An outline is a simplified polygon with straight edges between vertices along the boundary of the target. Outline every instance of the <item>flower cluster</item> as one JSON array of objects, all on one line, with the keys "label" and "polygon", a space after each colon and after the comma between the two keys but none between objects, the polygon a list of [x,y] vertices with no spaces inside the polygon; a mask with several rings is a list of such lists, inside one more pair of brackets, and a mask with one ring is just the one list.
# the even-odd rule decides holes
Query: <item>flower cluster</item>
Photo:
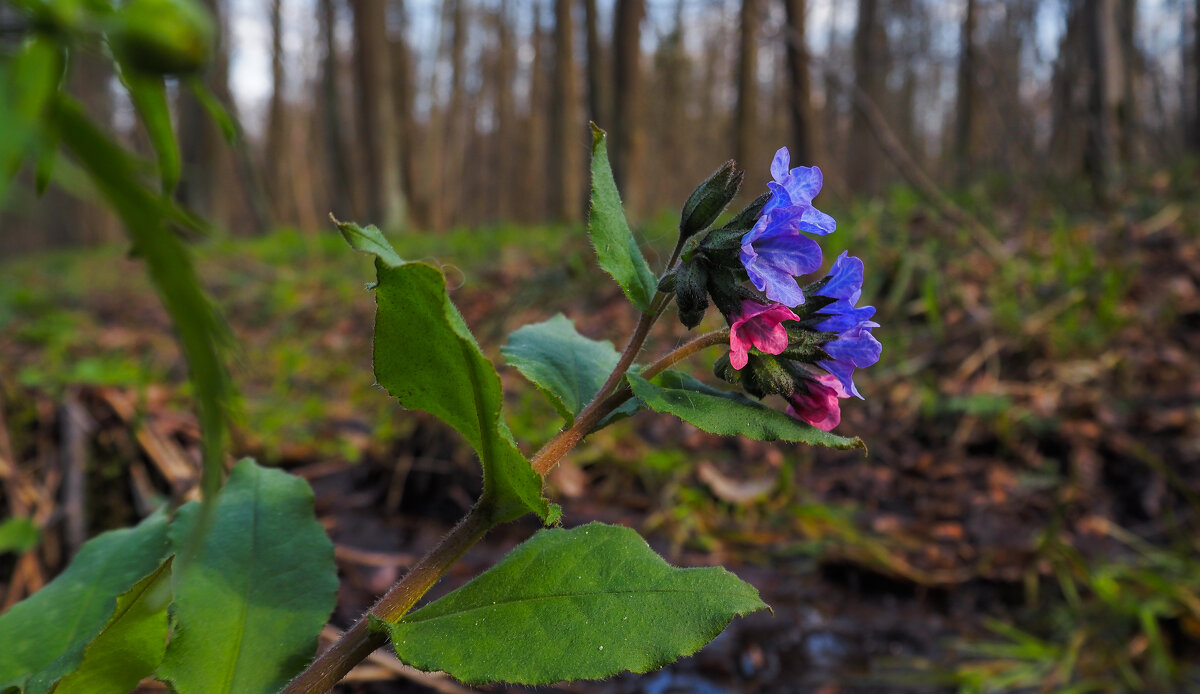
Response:
[{"label": "flower cluster", "polygon": [[[730,352],[715,365],[715,374],[758,397],[776,393],[788,401],[787,413],[828,432],[840,422],[840,400],[852,396],[863,398],[853,380],[854,370],[877,363],[882,347],[872,333],[874,307],[858,306],[863,280],[863,261],[842,252],[825,277],[802,288],[797,278],[815,272],[823,263],[822,249],[813,237],[835,232],[836,221],[812,205],[824,182],[819,167],[790,167],[788,148],[780,148],[772,162],[769,190],[726,225],[690,239],[683,246],[681,266],[672,279],[682,320],[689,328],[699,323],[711,299],[730,325]],[[739,177],[739,173],[723,168],[713,176]],[[720,201],[722,208],[736,191],[725,185],[728,196]]]}]

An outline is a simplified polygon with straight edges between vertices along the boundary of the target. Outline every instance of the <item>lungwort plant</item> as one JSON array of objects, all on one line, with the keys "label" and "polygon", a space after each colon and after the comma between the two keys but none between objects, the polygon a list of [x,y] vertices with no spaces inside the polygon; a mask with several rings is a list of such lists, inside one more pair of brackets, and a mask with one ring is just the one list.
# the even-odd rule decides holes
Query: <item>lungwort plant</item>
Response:
[{"label": "lungwort plant", "polygon": [[[331,543],[314,517],[312,492],[301,478],[243,459],[227,475],[223,452],[228,386],[222,360],[223,328],[196,282],[189,256],[172,227],[190,220],[168,196],[178,176],[175,143],[164,111],[162,67],[181,69],[156,50],[192,55],[191,42],[158,48],[122,10],[176,2],[139,0],[114,9],[99,1],[61,4],[79,14],[39,14],[41,4],[28,2],[40,27],[5,68],[5,93],[29,98],[8,102],[0,115],[29,133],[32,145],[10,148],[9,166],[29,154],[45,162],[61,143],[122,218],[176,325],[188,361],[204,429],[205,471],[199,500],[156,512],[135,527],[106,533],[87,542],[60,577],[0,617],[0,692],[122,694],[152,676],[181,694],[325,692],[375,649],[389,642],[402,661],[423,670],[441,670],[469,683],[506,682],[532,685],[650,671],[694,652],[718,635],[733,618],[767,608],[754,588],[720,567],[681,569],[668,565],[630,528],[594,523],[566,530],[562,510],[542,497],[543,479],[588,434],[641,410],[668,413],[715,434],[846,448],[863,447],[862,441],[829,433],[840,421],[840,400],[859,393],[852,374],[880,357],[872,308],[858,306],[863,268],[858,259],[842,254],[826,276],[800,284],[824,264],[816,237],[835,231],[835,221],[812,206],[822,181],[818,168],[789,168],[787,149],[776,154],[768,191],[721,226],[713,226],[742,186],[743,174],[730,161],[702,183],[684,205],[678,242],[660,274],[650,269],[627,223],[609,165],[604,132],[594,129],[589,233],[601,267],[616,280],[640,317],[623,350],[582,336],[563,315],[515,331],[501,350],[507,362],[545,393],[565,422],[560,431],[527,459],[506,424],[500,378],[447,294],[446,279],[436,266],[405,260],[376,227],[336,223],[351,247],[375,256],[374,378],[405,407],[429,412],[453,427],[479,455],[484,491],[468,514],[329,649],[314,659],[318,636],[333,609],[338,585]],[[163,194],[140,181],[147,167],[94,127],[58,88],[69,50],[84,40],[100,40],[116,62],[155,143]],[[548,525],[474,580],[417,608],[423,596],[490,528],[533,513]],[[694,329],[714,306],[729,327],[706,333],[657,358],[644,358],[641,350],[654,325],[674,304],[682,324]],[[718,344],[728,348],[713,370],[729,387],[715,387],[671,367]]]}]

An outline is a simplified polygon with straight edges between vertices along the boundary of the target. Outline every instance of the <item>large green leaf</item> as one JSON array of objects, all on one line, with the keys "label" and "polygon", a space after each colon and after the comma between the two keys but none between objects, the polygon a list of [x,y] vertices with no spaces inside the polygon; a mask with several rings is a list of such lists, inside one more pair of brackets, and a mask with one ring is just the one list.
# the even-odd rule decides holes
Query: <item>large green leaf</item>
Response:
[{"label": "large green leaf", "polygon": [[589,233],[601,267],[615,278],[633,305],[642,311],[647,311],[657,290],[657,280],[646,261],[628,225],[608,158],[605,132],[592,123],[593,136],[591,172],[592,178],[589,223]]},{"label": "large green leaf", "polygon": [[[175,573],[173,614],[178,625],[158,673],[179,694],[257,694],[277,691],[309,662],[315,652],[318,636],[334,606],[338,584],[332,544],[313,514],[313,494],[305,481],[282,471],[260,467],[248,459],[238,463],[213,503],[213,511],[201,545]],[[169,533],[176,548],[191,541],[203,511],[198,504],[183,506]]]},{"label": "large green leaf", "polygon": [[227,409],[233,397],[233,388],[224,363],[224,354],[231,340],[226,326],[205,294],[196,275],[187,247],[168,225],[168,221],[182,221],[171,202],[141,186],[137,162],[96,128],[74,101],[60,95],[54,110],[58,132],[64,145],[74,154],[104,197],[120,217],[137,251],[147,264],[151,279],[174,323],[189,370],[189,377],[195,394],[202,434],[204,466],[201,485],[206,499],[215,494],[223,474],[223,451],[227,433]]},{"label": "large green leaf", "polygon": [[57,681],[77,668],[83,659],[85,649],[106,626],[118,603],[118,597],[160,566],[168,551],[167,520],[165,513],[159,512],[145,519],[137,527],[106,532],[85,543],[64,572],[47,585],[0,616],[0,692],[13,685],[34,694],[48,691]]},{"label": "large green leaf", "polygon": [[[619,355],[611,342],[593,340],[578,333],[570,319],[559,314],[547,321],[522,327],[510,335],[507,344],[500,349],[508,363],[547,394],[556,409],[570,424],[579,413],[595,396],[619,361]],[[631,400],[623,409],[625,414],[631,414],[638,404]]]},{"label": "large green leaf", "polygon": [[594,523],[570,530],[544,529],[508,554],[499,564],[450,594],[404,617],[399,623],[375,623],[389,632],[397,655],[406,663],[425,670],[442,670],[468,683],[501,681],[535,685],[567,680],[606,678],[624,671],[645,672],[695,652],[718,635],[733,618],[766,608],[755,589],[721,567],[680,569],[669,566],[631,529]]},{"label": "large green leaf", "polygon": [[375,226],[363,228],[351,223],[339,223],[339,228],[352,247],[376,255],[377,284],[376,291],[377,310],[374,343],[374,367],[376,380],[406,407],[429,412],[449,424],[467,439],[482,460],[484,488],[482,503],[490,505],[493,522],[504,522],[533,511],[549,521],[551,508],[541,495],[541,480],[516,445],[501,413],[502,395],[500,380],[449,297],[442,271],[427,264],[403,261]]},{"label": "large green leaf", "polygon": [[861,439],[844,437],[823,431],[791,417],[785,413],[752,401],[737,393],[728,393],[711,388],[703,389],[681,382],[682,387],[662,387],[630,373],[627,377],[635,395],[651,409],[672,414],[709,433],[728,436],[745,436],[756,440],[797,442],[842,449],[866,447]]},{"label": "large green leaf", "polygon": [[125,694],[135,689],[141,679],[151,675],[161,662],[166,649],[168,632],[168,606],[171,600],[170,569],[172,559],[168,559],[156,570],[135,584],[130,590],[118,597],[115,610],[107,625],[87,647],[79,668],[60,681],[54,690],[55,694]]}]

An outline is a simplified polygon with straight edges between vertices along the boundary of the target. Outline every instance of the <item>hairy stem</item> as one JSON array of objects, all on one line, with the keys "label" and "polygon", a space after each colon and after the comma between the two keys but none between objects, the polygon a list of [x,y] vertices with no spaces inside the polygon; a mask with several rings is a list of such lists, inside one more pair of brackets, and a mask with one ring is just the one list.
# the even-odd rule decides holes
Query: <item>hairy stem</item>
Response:
[{"label": "hairy stem", "polygon": [[451,567],[465,552],[485,535],[492,525],[489,510],[476,505],[453,529],[372,607],[370,611],[344,633],[342,637],[312,663],[283,690],[282,694],[318,694],[328,691],[356,665],[387,641],[386,633],[370,630],[369,618],[373,616],[384,621],[396,621],[408,611]]}]

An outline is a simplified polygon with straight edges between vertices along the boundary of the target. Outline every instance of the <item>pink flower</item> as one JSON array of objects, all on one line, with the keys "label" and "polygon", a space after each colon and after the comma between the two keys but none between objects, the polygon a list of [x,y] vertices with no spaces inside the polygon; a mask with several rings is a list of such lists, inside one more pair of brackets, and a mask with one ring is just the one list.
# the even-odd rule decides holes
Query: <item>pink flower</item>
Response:
[{"label": "pink flower", "polygon": [[839,399],[850,397],[839,379],[831,374],[822,374],[814,380],[806,381],[808,388],[807,392],[798,391],[788,398],[790,404],[787,409],[787,414],[797,419],[803,420],[824,431],[830,431],[840,423],[840,408]]},{"label": "pink flower", "polygon": [[730,361],[733,367],[739,370],[747,364],[749,348],[753,347],[767,354],[780,354],[788,347],[788,338],[785,328],[780,324],[786,320],[799,320],[798,316],[786,306],[778,303],[765,305],[745,299],[742,303],[742,314],[732,322],[730,333]]}]

